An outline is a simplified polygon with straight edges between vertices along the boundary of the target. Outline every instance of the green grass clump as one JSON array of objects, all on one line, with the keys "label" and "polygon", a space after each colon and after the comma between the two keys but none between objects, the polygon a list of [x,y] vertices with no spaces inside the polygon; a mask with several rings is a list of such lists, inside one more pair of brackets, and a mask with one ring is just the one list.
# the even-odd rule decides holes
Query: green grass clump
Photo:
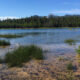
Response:
[{"label": "green grass clump", "polygon": [[23,35],[19,35],[13,34],[3,34],[5,35],[1,34],[3,35],[0,34],[0,37],[3,38],[14,38],[23,37]]},{"label": "green grass clump", "polygon": [[26,47],[22,46],[24,47],[19,47],[19,48],[11,52],[7,53],[5,57],[5,61],[7,62],[10,67],[18,66],[22,66],[23,63],[27,62],[32,59],[36,59],[40,60],[43,59],[43,53],[42,49],[36,46],[32,45],[30,46],[24,46]]},{"label": "green grass clump", "polygon": [[72,62],[69,62],[67,65],[67,70],[73,70],[73,66]]},{"label": "green grass clump", "polygon": [[70,45],[75,45],[76,44],[76,40],[70,39],[68,39],[64,41],[66,43]]},{"label": "green grass clump", "polygon": [[76,56],[79,64],[80,62],[80,45],[77,50],[76,48],[76,54],[77,52]]},{"label": "green grass clump", "polygon": [[77,50],[76,48],[77,55],[78,53],[80,56],[80,45]]},{"label": "green grass clump", "polygon": [[4,61],[4,60],[0,58],[0,63],[3,63]]},{"label": "green grass clump", "polygon": [[0,46],[9,46],[10,44],[10,42],[9,41],[1,40],[0,41]]},{"label": "green grass clump", "polygon": [[59,61],[64,61],[65,60],[64,57],[60,56],[58,58]]}]

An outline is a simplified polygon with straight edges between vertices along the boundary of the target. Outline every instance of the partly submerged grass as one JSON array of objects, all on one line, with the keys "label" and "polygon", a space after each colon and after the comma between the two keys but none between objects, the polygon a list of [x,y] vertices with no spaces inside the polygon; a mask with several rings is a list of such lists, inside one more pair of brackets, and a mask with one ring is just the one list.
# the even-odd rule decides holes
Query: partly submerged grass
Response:
[{"label": "partly submerged grass", "polygon": [[10,42],[5,40],[0,40],[0,46],[9,46],[10,44]]},{"label": "partly submerged grass", "polygon": [[42,49],[36,46],[32,45],[30,46],[20,47],[17,49],[11,52],[7,53],[5,57],[5,61],[7,62],[10,67],[17,66],[23,66],[21,65],[25,62],[27,62],[32,59],[36,59],[40,60],[43,59],[43,53]]},{"label": "partly submerged grass", "polygon": [[20,34],[16,35],[18,34],[0,34],[0,37],[3,38],[14,38],[23,37],[23,35],[18,35]]},{"label": "partly submerged grass", "polygon": [[76,44],[76,40],[70,39],[68,39],[64,41],[66,43],[70,45],[75,45]]}]

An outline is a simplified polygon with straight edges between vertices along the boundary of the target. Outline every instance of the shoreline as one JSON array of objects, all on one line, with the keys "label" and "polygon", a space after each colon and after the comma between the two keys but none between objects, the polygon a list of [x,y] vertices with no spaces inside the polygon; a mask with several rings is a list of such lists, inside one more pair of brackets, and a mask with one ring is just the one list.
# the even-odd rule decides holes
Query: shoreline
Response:
[{"label": "shoreline", "polygon": [[[12,80],[18,80],[16,79],[21,80],[25,80],[23,79],[28,80],[57,80],[60,76],[61,75],[63,80],[64,77],[65,79],[65,75],[66,77],[68,73],[69,74],[67,70],[66,71],[66,66],[68,63],[68,62],[73,60],[73,64],[75,65],[76,64],[74,60],[76,59],[75,56],[75,54],[74,56],[71,52],[68,56],[67,54],[62,55],[60,55],[64,57],[64,60],[60,61],[59,60],[58,58],[60,57],[55,55],[50,57],[52,57],[51,60],[52,58],[51,62],[49,59],[51,58],[47,59],[38,61],[39,60],[32,60],[27,63],[23,63],[25,64],[21,67],[14,67],[10,68],[6,66],[8,65],[4,64],[0,64],[0,79],[2,79],[7,80],[5,79]],[[76,75],[75,72],[74,75]]]},{"label": "shoreline", "polygon": [[[70,53],[75,53],[74,46],[70,46],[66,44],[54,44],[50,45],[46,44],[42,45],[41,43],[41,45],[39,44],[35,45],[41,48],[42,48],[43,52],[49,53],[50,54],[54,54],[52,55],[57,54],[55,55],[65,54],[66,50],[68,55]],[[4,57],[7,52],[12,51],[16,49],[20,46],[27,46],[32,44],[24,45],[12,44],[12,45],[5,48],[2,48],[1,46],[0,51],[0,57]],[[76,47],[77,49],[80,44],[78,44],[77,43]],[[33,45],[34,45],[34,44],[33,43]]]},{"label": "shoreline", "polygon": [[3,29],[23,29],[21,30],[26,29],[73,29],[71,28],[75,29],[80,28],[80,27],[74,27],[76,26],[72,27],[45,27],[41,28],[43,27],[39,28],[0,28],[0,30]]},{"label": "shoreline", "polygon": [[[23,63],[25,64],[21,67],[13,67],[11,68],[6,65],[8,64],[0,64],[0,79],[7,80],[5,79],[12,80],[25,80],[23,79],[28,80],[59,80],[57,79],[61,78],[61,80],[66,78],[68,74],[69,76],[70,74],[69,72],[66,68],[67,64],[71,61],[75,67],[76,64],[76,66],[78,65],[76,57],[76,53],[70,52],[69,53],[67,52],[61,53],[63,52],[59,53],[59,52],[54,53],[56,52],[52,52],[48,51],[47,54],[45,51],[44,53],[45,59],[43,60],[32,60],[26,63]],[[61,48],[60,46],[56,45],[56,47],[53,45],[41,45],[39,46],[44,48],[44,50],[50,49],[49,50],[51,49],[52,50],[56,48],[57,47],[58,49]],[[75,76],[77,76],[80,75],[79,70],[80,70],[79,66],[77,70],[74,69],[72,72],[75,77],[74,78],[76,79],[80,78]],[[70,48],[69,46],[65,46],[64,48],[64,44],[62,47],[63,48],[67,49],[65,48]],[[62,60],[59,60],[59,57],[62,57]],[[71,48],[72,50],[72,47]],[[61,76],[63,77],[60,77]]]}]

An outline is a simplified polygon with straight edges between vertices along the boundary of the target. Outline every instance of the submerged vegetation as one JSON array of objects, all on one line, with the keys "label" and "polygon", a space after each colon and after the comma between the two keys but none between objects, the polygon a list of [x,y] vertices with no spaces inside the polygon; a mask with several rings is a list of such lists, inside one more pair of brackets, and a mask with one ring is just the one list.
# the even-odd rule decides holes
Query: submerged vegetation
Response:
[{"label": "submerged vegetation", "polygon": [[0,40],[0,46],[9,46],[10,44],[10,42],[5,40]]},{"label": "submerged vegetation", "polygon": [[16,38],[23,37],[25,35],[13,34],[0,34],[0,37],[3,38]]},{"label": "submerged vegetation", "polygon": [[31,46],[27,46],[23,47],[25,46],[20,47],[17,49],[11,52],[7,53],[5,57],[5,61],[7,62],[9,66],[13,67],[14,66],[22,66],[23,63],[26,62],[30,61],[32,59],[42,60],[43,58],[43,53],[42,49],[36,46],[32,45]]},{"label": "submerged vegetation", "polygon": [[75,45],[76,44],[76,40],[70,39],[68,39],[64,41],[66,43],[70,45]]},{"label": "submerged vegetation", "polygon": [[28,17],[19,19],[13,19],[1,20],[0,23],[0,28],[52,28],[67,27],[71,27],[69,28],[74,27],[80,27],[80,15],[72,15],[58,16],[51,15],[47,16],[39,16],[35,15],[35,16]]}]

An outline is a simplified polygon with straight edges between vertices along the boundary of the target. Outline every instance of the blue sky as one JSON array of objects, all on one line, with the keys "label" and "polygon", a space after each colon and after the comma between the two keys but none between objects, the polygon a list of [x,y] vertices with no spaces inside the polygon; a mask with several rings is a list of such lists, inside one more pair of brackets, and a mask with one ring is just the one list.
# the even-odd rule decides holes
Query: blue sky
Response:
[{"label": "blue sky", "polygon": [[5,17],[3,18],[9,17],[13,17],[11,18],[16,17],[25,17],[33,15],[38,15],[43,16],[47,15],[46,16],[50,14],[58,15],[73,14],[80,14],[80,0],[0,0],[0,16],[1,18]]}]

